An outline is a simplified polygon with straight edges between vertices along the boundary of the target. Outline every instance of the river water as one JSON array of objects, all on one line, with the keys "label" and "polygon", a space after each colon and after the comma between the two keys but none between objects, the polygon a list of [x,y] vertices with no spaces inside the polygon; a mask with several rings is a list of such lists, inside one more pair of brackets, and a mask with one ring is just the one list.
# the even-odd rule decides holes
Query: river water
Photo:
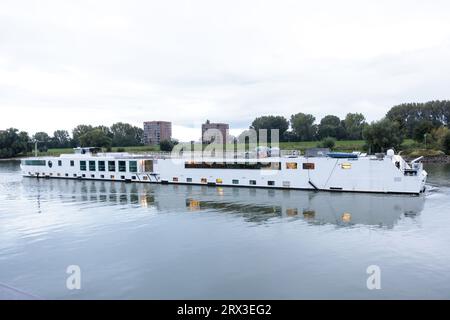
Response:
[{"label": "river water", "polygon": [[[352,298],[369,299],[450,298],[450,165],[427,165],[430,189],[424,197],[317,192],[197,186],[181,186],[22,178],[18,162],[4,162],[0,163],[0,288],[12,288],[43,299],[222,299],[343,299]],[[381,289],[368,290],[368,266],[376,267],[376,282]],[[75,266],[80,289],[69,290],[74,275],[67,273],[69,266]]]}]

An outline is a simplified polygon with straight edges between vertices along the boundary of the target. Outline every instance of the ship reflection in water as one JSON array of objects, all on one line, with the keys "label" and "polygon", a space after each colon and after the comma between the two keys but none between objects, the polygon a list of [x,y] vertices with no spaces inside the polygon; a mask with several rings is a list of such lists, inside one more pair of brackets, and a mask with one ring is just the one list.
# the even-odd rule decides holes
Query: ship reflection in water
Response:
[{"label": "ship reflection in water", "polygon": [[413,218],[421,213],[424,207],[425,197],[421,196],[399,195],[388,195],[357,193],[342,193],[289,190],[279,190],[199,186],[171,185],[131,184],[116,182],[61,180],[45,180],[37,181],[29,180],[27,184],[29,188],[43,188],[48,196],[49,189],[74,201],[87,202],[100,202],[112,205],[129,205],[152,209],[162,213],[167,212],[205,213],[212,212],[236,215],[248,222],[261,223],[272,221],[271,219],[302,219],[312,225],[332,224],[340,226],[365,225],[393,228],[398,221],[403,218]]}]

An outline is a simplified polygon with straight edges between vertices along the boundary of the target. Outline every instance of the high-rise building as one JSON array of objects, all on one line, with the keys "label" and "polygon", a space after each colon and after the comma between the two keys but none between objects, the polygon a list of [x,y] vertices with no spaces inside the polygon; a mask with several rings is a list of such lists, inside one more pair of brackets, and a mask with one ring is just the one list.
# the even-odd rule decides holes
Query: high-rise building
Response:
[{"label": "high-rise building", "polygon": [[229,124],[221,123],[211,123],[208,119],[205,124],[202,124],[202,142],[205,143],[210,143],[214,142],[219,143],[227,143],[228,141]]},{"label": "high-rise building", "polygon": [[161,141],[166,140],[171,140],[172,136],[172,123],[165,121],[148,121],[144,123],[144,143],[151,145],[155,145],[160,144]]}]

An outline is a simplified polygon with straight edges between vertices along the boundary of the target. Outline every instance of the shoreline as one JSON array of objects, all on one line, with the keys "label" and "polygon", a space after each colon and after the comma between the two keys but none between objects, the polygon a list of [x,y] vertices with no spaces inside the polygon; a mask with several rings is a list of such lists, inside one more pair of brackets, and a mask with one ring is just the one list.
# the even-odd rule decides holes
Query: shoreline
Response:
[{"label": "shoreline", "polygon": [[[421,161],[422,163],[429,164],[429,163],[436,164],[450,164],[450,155],[440,155],[436,156],[424,156],[424,157]],[[409,162],[413,160],[415,159],[411,157],[410,157],[404,157],[405,161]]]}]

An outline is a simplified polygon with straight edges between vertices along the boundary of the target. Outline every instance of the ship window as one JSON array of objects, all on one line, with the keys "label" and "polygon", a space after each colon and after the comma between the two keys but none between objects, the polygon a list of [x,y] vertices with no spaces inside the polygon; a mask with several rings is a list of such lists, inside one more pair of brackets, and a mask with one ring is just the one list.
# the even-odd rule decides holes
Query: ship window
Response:
[{"label": "ship window", "polygon": [[342,169],[351,169],[351,165],[352,167],[351,163],[342,163],[341,166]]},{"label": "ship window", "polygon": [[132,178],[131,176],[132,180],[136,180],[136,176],[132,176]]},{"label": "ship window", "polygon": [[233,182],[231,183],[235,184],[239,184],[239,180],[235,179],[231,181]]},{"label": "ship window", "polygon": [[119,172],[126,172],[126,161],[118,161]]},{"label": "ship window", "polygon": [[205,178],[201,178],[201,183],[207,183],[207,179]]},{"label": "ship window", "polygon": [[48,161],[48,167],[51,168],[52,168],[52,164],[53,166],[52,161]]},{"label": "ship window", "polygon": [[62,160],[58,160],[58,166],[62,166]]},{"label": "ship window", "polygon": [[70,161],[70,166],[74,167],[73,166],[75,165],[75,161],[73,160]]},{"label": "ship window", "polygon": [[96,165],[95,161],[89,161],[89,171],[95,171],[96,169]]},{"label": "ship window", "polygon": [[60,175],[60,173],[57,173],[58,178]]},{"label": "ship window", "polygon": [[143,166],[144,172],[153,172],[153,160],[144,160],[143,162]]},{"label": "ship window", "polygon": [[50,176],[53,176],[53,173],[49,173]]},{"label": "ship window", "polygon": [[251,185],[256,185],[256,180],[250,180],[249,183]]},{"label": "ship window", "polygon": [[125,178],[125,176],[122,175],[121,178],[123,181]]},{"label": "ship window", "polygon": [[178,177],[173,177],[173,182],[178,182],[179,181]]},{"label": "ship window", "polygon": [[28,166],[44,166],[46,165],[46,161],[44,160],[25,160],[25,163],[24,164]]},{"label": "ship window", "polygon": [[314,170],[315,168],[315,163],[303,163],[303,169],[306,170]]},{"label": "ship window", "polygon": [[272,170],[280,170],[281,168],[281,163],[279,162],[270,162],[268,163],[259,163],[257,164],[261,166],[261,169]]},{"label": "ship window", "polygon": [[93,174],[91,174],[91,178],[95,178],[95,175]]},{"label": "ship window", "polygon": [[186,182],[192,182],[192,178],[188,178],[187,177]]},{"label": "ship window", "polygon": [[217,184],[222,184],[223,183],[223,179],[219,178],[217,178],[216,181]]},{"label": "ship window", "polygon": [[110,176],[111,179],[115,179],[115,176],[113,175]]},{"label": "ship window", "polygon": [[99,161],[98,164],[98,170],[101,171],[105,171],[105,161]]},{"label": "ship window", "polygon": [[269,181],[266,183],[270,186],[274,186],[275,185],[275,181]]},{"label": "ship window", "polygon": [[129,161],[129,171],[132,172],[137,172],[137,161]]},{"label": "ship window", "polygon": [[102,179],[106,177],[104,175],[100,175],[100,176]]},{"label": "ship window", "polygon": [[70,175],[67,173],[64,175],[67,177]]},{"label": "ship window", "polygon": [[87,176],[84,174],[82,174],[82,177],[85,178]]},{"label": "ship window", "polygon": [[86,161],[80,161],[80,170],[82,171],[86,171]]},{"label": "ship window", "polygon": [[286,169],[297,169],[297,163],[295,162],[287,162],[286,165]]},{"label": "ship window", "polygon": [[148,180],[148,177],[147,176],[143,176],[143,180]]},{"label": "ship window", "polygon": [[108,171],[113,172],[115,171],[115,161],[108,161]]},{"label": "ship window", "polygon": [[73,177],[77,177],[77,174],[73,174]]}]

